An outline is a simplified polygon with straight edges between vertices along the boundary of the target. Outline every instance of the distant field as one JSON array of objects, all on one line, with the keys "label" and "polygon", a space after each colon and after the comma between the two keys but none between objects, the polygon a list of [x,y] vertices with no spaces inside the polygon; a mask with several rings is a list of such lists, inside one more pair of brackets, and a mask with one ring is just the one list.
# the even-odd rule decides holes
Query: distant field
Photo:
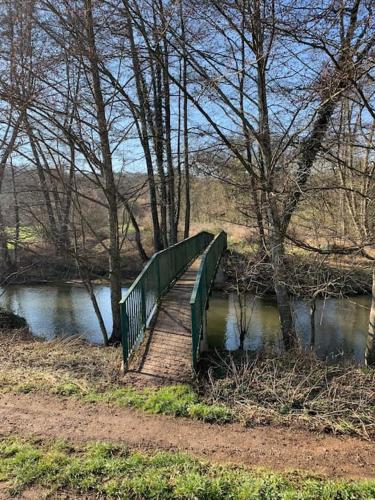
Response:
[{"label": "distant field", "polygon": [[[29,243],[36,243],[40,238],[40,228],[33,227],[29,226],[21,226],[19,229],[19,241]],[[16,227],[6,227],[6,233],[9,240],[7,244],[9,249],[14,249],[14,244],[16,237]]]}]

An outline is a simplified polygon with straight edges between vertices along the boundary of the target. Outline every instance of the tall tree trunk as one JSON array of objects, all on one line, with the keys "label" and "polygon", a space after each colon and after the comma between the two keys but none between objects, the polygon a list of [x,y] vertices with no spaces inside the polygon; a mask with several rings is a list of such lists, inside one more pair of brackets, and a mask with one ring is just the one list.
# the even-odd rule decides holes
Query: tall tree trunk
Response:
[{"label": "tall tree trunk", "polygon": [[131,51],[132,63],[136,86],[136,90],[139,103],[139,117],[141,133],[140,139],[145,156],[150,196],[151,213],[153,228],[153,234],[154,248],[156,252],[162,249],[165,244],[163,240],[163,236],[166,231],[166,226],[164,229],[164,221],[166,225],[165,207],[162,200],[161,213],[161,220],[160,225],[157,204],[157,193],[150,145],[149,142],[149,128],[154,140],[154,147],[156,154],[156,159],[161,185],[164,186],[164,174],[162,168],[162,156],[160,167],[159,149],[155,146],[156,142],[154,126],[152,119],[152,115],[146,91],[146,85],[144,81],[137,49],[135,43],[131,15],[127,0],[122,0],[126,11],[126,20]]},{"label": "tall tree trunk", "polygon": [[274,288],[276,296],[280,319],[283,342],[286,350],[297,347],[298,341],[294,325],[290,296],[286,280],[287,276],[284,259],[285,256],[284,251],[283,239],[280,235],[277,222],[273,221],[272,220],[271,225],[269,243],[270,247],[271,261],[273,272],[273,276]]},{"label": "tall tree trunk", "polygon": [[26,131],[34,158],[39,180],[40,186],[44,199],[48,219],[49,229],[48,227],[49,236],[55,248],[56,253],[59,253],[59,241],[58,236],[57,225],[50,194],[50,192],[45,173],[39,154],[35,137],[32,130],[30,123],[27,116],[25,116],[25,125]]},{"label": "tall tree trunk", "polygon": [[164,169],[164,148],[165,144],[164,139],[163,106],[164,93],[163,82],[162,52],[160,41],[160,34],[162,29],[158,22],[156,2],[152,2],[153,20],[154,27],[153,36],[153,43],[155,46],[154,52],[149,52],[149,62],[151,73],[151,80],[153,92],[153,101],[154,111],[152,114],[150,108],[148,114],[150,131],[152,135],[153,139],[159,181],[160,207],[160,224],[163,243],[164,248],[168,247],[168,223],[167,219],[168,193],[167,184]]},{"label": "tall tree trunk", "polygon": [[274,291],[276,295],[282,333],[285,349],[290,349],[298,344],[293,318],[290,296],[286,280],[284,245],[285,232],[281,228],[281,217],[273,186],[275,181],[275,172],[272,159],[272,144],[269,117],[266,70],[267,60],[264,50],[264,26],[262,16],[262,6],[260,0],[255,0],[253,6],[252,24],[253,28],[254,50],[257,60],[257,85],[259,120],[258,140],[261,154],[263,185],[267,193],[267,197],[270,232],[269,241],[271,261],[273,272]]},{"label": "tall tree trunk", "polygon": [[74,141],[70,138],[68,139],[70,154],[69,169],[67,182],[64,182],[64,184],[66,195],[65,203],[63,207],[62,217],[61,238],[63,247],[65,251],[69,251],[70,244],[69,225],[72,203],[72,195],[73,183],[75,167],[75,150]]},{"label": "tall tree trunk", "polygon": [[[7,133],[10,128],[10,120],[8,127],[1,145],[1,147],[5,147],[1,154],[0,165],[0,193],[2,192],[2,188],[5,170],[6,165],[9,158],[13,151],[15,145],[19,130],[20,125],[23,119],[23,113],[21,113],[18,118],[13,128],[9,143],[5,146],[6,143]],[[1,204],[0,205],[0,252],[5,265],[7,271],[11,271],[13,267],[13,263],[9,252],[8,245],[8,238],[6,233],[6,229]]]},{"label": "tall tree trunk", "polygon": [[[177,177],[176,190],[176,208],[175,231],[178,236],[178,230],[180,221],[181,207],[182,178],[182,174],[181,141],[181,133],[182,105],[181,107],[182,97],[181,89],[179,86],[178,90],[177,101],[178,101],[177,110],[177,142],[176,153],[177,157],[176,168]],[[179,64],[179,81],[181,81],[182,75],[182,62],[180,59]]]},{"label": "tall tree trunk", "polygon": [[368,332],[367,339],[365,355],[365,363],[368,365],[375,365],[375,267],[373,270],[372,293],[372,297],[370,313],[369,318]]},{"label": "tall tree trunk", "polygon": [[18,253],[20,233],[20,215],[18,195],[16,180],[15,172],[15,168],[13,163],[11,160],[11,172],[12,182],[13,198],[14,208],[15,226],[15,230],[13,243],[14,253],[13,264],[15,269],[17,269],[18,263]]},{"label": "tall tree trunk", "polygon": [[87,31],[88,53],[96,111],[102,158],[102,173],[104,177],[105,187],[105,193],[108,205],[109,235],[109,274],[111,293],[111,304],[113,323],[112,334],[110,338],[110,343],[116,343],[121,340],[120,317],[121,283],[121,267],[119,233],[118,222],[117,189],[114,177],[112,165],[112,159],[110,147],[104,100],[101,87],[100,75],[98,65],[98,58],[93,25],[92,0],[85,0],[86,30]]},{"label": "tall tree trunk", "polygon": [[190,231],[190,215],[191,211],[190,192],[190,183],[189,144],[188,121],[188,105],[187,82],[187,56],[185,34],[185,24],[183,6],[183,0],[180,0],[180,12],[181,34],[183,45],[183,60],[182,75],[183,101],[183,132],[184,154],[185,185],[185,207],[184,230],[184,238],[188,238]]},{"label": "tall tree trunk", "polygon": [[[168,177],[168,195],[167,200],[169,228],[169,244],[174,245],[177,241],[176,219],[175,192],[175,181],[173,161],[171,137],[171,118],[170,95],[169,65],[169,58],[167,41],[164,35],[163,40],[163,79],[164,101],[165,133],[165,144],[167,165]],[[161,8],[162,10],[162,2],[160,2]]]}]

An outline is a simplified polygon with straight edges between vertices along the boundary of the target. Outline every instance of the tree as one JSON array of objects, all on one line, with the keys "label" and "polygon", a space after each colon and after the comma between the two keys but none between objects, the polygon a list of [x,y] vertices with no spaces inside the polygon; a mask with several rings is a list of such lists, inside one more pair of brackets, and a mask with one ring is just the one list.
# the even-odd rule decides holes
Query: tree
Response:
[{"label": "tree", "polygon": [[[257,200],[259,229],[264,228],[267,249],[273,268],[273,281],[279,309],[284,343],[287,348],[295,346],[297,342],[286,276],[284,245],[290,222],[304,194],[312,169],[325,138],[337,105],[348,90],[364,75],[373,36],[367,20],[372,13],[365,1],[351,1],[338,8],[335,2],[325,2],[323,6],[315,9],[305,5],[286,2],[218,2],[213,0],[206,3],[206,15],[202,20],[200,3],[192,2],[195,31],[182,38],[177,28],[171,23],[170,43],[177,54],[187,57],[190,74],[194,74],[194,89],[184,87],[170,70],[170,79],[185,92],[206,123],[207,135],[222,143],[252,180],[251,196]],[[307,62],[313,55],[317,61],[316,65]],[[141,21],[137,21],[140,30],[145,31]],[[160,56],[154,50],[154,57],[160,61]],[[309,28],[315,19],[314,29]]]}]

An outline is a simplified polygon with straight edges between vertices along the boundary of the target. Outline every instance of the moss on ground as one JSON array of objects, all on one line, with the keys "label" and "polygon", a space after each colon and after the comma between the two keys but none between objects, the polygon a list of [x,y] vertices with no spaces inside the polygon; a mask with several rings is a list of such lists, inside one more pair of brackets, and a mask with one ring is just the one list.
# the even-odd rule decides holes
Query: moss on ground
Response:
[{"label": "moss on ground", "polygon": [[4,482],[9,493],[16,496],[31,487],[39,487],[51,494],[59,495],[63,493],[81,494],[112,498],[207,499],[336,499],[371,499],[375,497],[375,482],[369,481],[328,480],[324,478],[295,472],[281,474],[260,470],[250,470],[243,467],[215,465],[198,460],[186,454],[165,452],[147,453],[130,450],[123,446],[99,442],[88,444],[83,447],[62,441],[22,440],[18,438],[8,437],[0,440],[0,482]]}]

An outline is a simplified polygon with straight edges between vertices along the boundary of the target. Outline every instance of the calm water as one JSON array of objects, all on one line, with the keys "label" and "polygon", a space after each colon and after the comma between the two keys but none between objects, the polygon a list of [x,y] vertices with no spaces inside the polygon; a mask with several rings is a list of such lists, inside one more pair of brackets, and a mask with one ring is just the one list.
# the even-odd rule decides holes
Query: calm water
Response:
[{"label": "calm water", "polygon": [[[0,305],[24,317],[27,321],[34,335],[50,339],[55,337],[79,334],[84,338],[94,343],[102,343],[101,332],[90,300],[84,287],[69,285],[52,286],[48,285],[10,286],[0,296]],[[339,357],[353,358],[359,362],[363,361],[370,302],[370,297],[358,297],[350,300],[330,299],[324,302],[318,301],[315,319],[316,323],[316,337],[315,348],[320,358]],[[244,340],[244,349],[256,350],[265,347],[274,346],[281,348],[281,339],[277,307],[272,299],[248,297],[246,312],[247,333]],[[238,309],[235,296],[221,292],[214,292],[210,300],[208,315],[209,342],[212,348],[234,350],[239,348]],[[295,317],[298,334],[305,345],[310,345],[310,319],[308,306],[301,301],[296,301],[294,305]],[[108,286],[96,286],[95,292],[109,333],[111,328],[110,294]]]},{"label": "calm water", "polygon": [[[21,286],[15,285],[7,287],[0,298],[0,305],[24,317],[28,323],[33,334],[47,339],[51,339],[57,336],[79,335],[93,343],[102,343],[102,337],[98,322],[90,299],[84,287],[73,285],[63,285],[53,286],[49,285]],[[111,333],[110,291],[109,286],[95,286],[95,292],[108,333]]]},{"label": "calm water", "polygon": [[[370,297],[362,296],[349,299],[330,299],[317,301],[317,307],[315,315],[315,348],[317,355],[321,358],[340,358],[353,359],[361,364],[364,360],[364,353],[369,315]],[[253,350],[258,350],[263,347],[275,347],[281,350],[282,344],[278,313],[275,301],[271,298],[255,298],[249,295],[247,299],[246,316],[247,332],[244,339],[244,349]],[[239,323],[239,309],[237,300],[234,295],[214,291],[210,304],[208,315],[209,344],[213,348],[236,350],[240,346]],[[304,345],[309,346],[311,338],[310,318],[308,305],[301,301],[294,301],[295,324],[299,337]]]}]

